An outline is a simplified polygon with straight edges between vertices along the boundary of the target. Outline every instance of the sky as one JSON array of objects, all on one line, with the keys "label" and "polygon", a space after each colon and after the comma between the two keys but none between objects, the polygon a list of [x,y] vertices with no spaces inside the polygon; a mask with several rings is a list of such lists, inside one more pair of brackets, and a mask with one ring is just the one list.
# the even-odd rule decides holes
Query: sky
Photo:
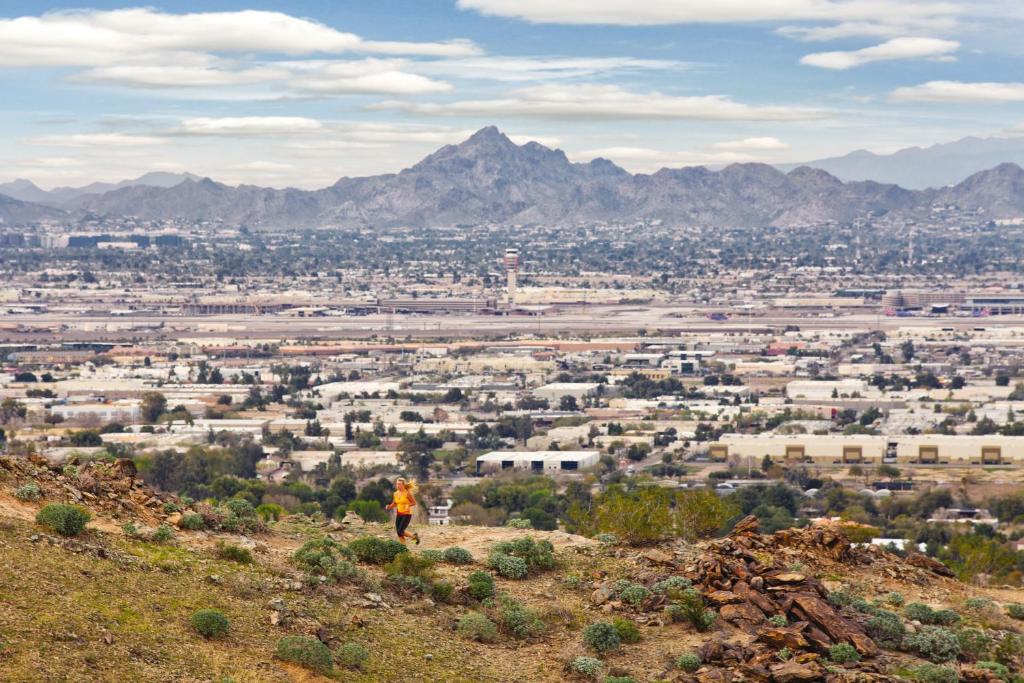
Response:
[{"label": "sky", "polygon": [[0,119],[6,143],[0,148],[0,181],[26,177],[44,188],[133,178],[149,171],[186,171],[229,183],[318,188],[344,177],[398,172],[444,144],[457,143],[485,125],[496,125],[518,143],[531,140],[563,149],[574,162],[603,156],[634,172],[651,172],[666,166],[799,162],[865,149],[881,153],[977,136],[1024,136],[1024,4],[1018,0],[331,0],[180,2],[140,5],[94,0],[83,6],[36,1],[0,0]]}]

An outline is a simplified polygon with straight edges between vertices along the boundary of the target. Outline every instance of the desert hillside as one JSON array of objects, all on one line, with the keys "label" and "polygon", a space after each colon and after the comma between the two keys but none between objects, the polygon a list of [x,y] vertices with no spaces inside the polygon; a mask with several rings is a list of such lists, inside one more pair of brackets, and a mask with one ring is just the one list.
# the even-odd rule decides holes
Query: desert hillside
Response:
[{"label": "desert hillside", "polygon": [[[903,559],[878,548],[855,548],[839,529],[823,526],[759,535],[755,517],[742,520],[728,536],[694,545],[680,541],[633,549],[606,537],[591,539],[558,532],[463,526],[419,527],[423,544],[405,549],[388,540],[390,528],[349,516],[342,523],[295,515],[263,521],[243,505],[231,506],[216,531],[190,529],[198,518],[222,513],[142,486],[128,465],[100,462],[58,471],[41,460],[0,458],[0,679],[14,681],[497,681],[705,681],[1009,681],[1019,674],[1024,643],[1021,636],[1024,597],[1018,589],[967,586],[950,577],[943,565],[916,554]],[[86,511],[90,519],[80,533],[55,518],[51,506],[64,504]]]}]

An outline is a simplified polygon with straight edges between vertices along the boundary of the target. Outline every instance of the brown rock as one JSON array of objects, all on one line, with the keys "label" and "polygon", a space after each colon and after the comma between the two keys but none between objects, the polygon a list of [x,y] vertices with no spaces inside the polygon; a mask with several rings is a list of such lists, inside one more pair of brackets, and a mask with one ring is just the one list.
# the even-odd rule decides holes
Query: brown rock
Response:
[{"label": "brown rock", "polygon": [[725,672],[717,668],[710,667],[699,670],[696,674],[696,678],[699,683],[726,683],[732,680]]},{"label": "brown rock", "polygon": [[776,683],[794,683],[819,681],[823,680],[821,669],[817,665],[810,663],[805,664],[791,660],[771,667],[772,680]]},{"label": "brown rock", "polygon": [[590,599],[592,604],[597,605],[602,605],[609,601],[613,597],[614,592],[610,586],[602,586],[593,592]]},{"label": "brown rock", "polygon": [[792,651],[807,649],[809,642],[799,630],[787,627],[777,627],[765,626],[758,631],[757,639],[776,649],[788,648]]},{"label": "brown rock", "polygon": [[722,606],[719,613],[722,619],[731,623],[739,625],[742,622],[747,622],[753,625],[762,624],[765,620],[765,616],[759,609],[748,603],[738,603],[736,604],[729,604]]},{"label": "brown rock", "polygon": [[705,596],[709,601],[716,605],[722,605],[743,602],[743,599],[737,594],[729,591],[722,590],[718,591],[713,591]]},{"label": "brown rock", "polygon": [[906,563],[942,576],[951,577],[955,577],[955,573],[942,563],[925,555],[918,553],[909,553],[905,559]]},{"label": "brown rock", "polygon": [[835,612],[828,604],[818,597],[804,594],[798,594],[793,596],[794,603],[806,614],[808,620],[818,626],[832,639],[837,642],[851,642],[861,655],[870,657],[878,654],[878,649],[873,640],[864,633],[856,623],[844,619]]},{"label": "brown rock", "polygon": [[777,574],[767,577],[770,584],[776,584],[780,583],[785,584],[803,583],[807,578],[804,574],[796,572],[782,572]]},{"label": "brown rock", "polygon": [[654,564],[661,565],[670,566],[674,565],[674,557],[668,553],[657,549],[650,549],[641,554],[645,559]]}]

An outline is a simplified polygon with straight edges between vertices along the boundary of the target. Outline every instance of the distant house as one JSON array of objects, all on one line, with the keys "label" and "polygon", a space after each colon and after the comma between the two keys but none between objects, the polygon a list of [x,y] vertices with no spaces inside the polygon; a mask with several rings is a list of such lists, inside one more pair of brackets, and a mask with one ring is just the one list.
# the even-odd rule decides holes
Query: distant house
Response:
[{"label": "distant house", "polygon": [[431,525],[446,526],[450,524],[450,512],[454,502],[450,499],[446,499],[445,503],[440,505],[433,505],[428,508],[428,523]]}]

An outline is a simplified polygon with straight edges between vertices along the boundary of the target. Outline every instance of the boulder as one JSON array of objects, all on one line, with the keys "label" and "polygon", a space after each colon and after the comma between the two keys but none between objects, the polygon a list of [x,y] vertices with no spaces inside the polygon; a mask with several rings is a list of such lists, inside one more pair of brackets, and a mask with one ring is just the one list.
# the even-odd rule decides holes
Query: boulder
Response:
[{"label": "boulder", "polygon": [[820,681],[824,680],[821,668],[811,662],[803,663],[791,660],[771,667],[771,680],[777,683],[795,683]]}]

